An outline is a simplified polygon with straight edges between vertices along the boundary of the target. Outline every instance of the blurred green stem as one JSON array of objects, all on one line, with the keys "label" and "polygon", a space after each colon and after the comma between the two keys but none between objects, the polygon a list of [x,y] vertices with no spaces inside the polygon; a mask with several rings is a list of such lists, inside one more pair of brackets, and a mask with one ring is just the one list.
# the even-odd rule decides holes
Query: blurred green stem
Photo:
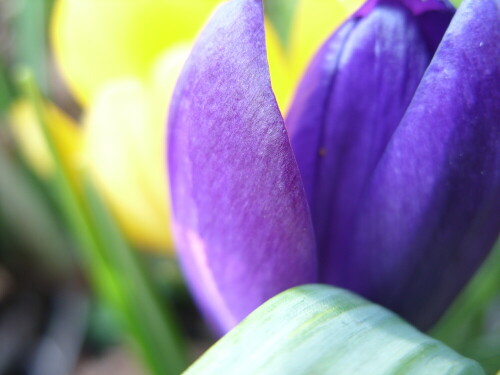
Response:
[{"label": "blurred green stem", "polygon": [[45,199],[45,195],[32,183],[29,173],[19,161],[10,155],[0,143],[0,231],[6,230],[19,246],[16,247],[15,256],[25,258],[24,263],[36,265],[36,273],[43,274],[48,281],[59,282],[67,277],[72,271],[72,263],[70,255],[67,251],[67,243],[60,230],[59,224]]},{"label": "blurred green stem", "polygon": [[498,242],[488,258],[472,280],[455,301],[444,316],[430,332],[431,335],[447,344],[458,351],[462,350],[475,332],[476,326],[476,322],[480,320],[487,307],[494,297],[500,294],[500,274],[499,270],[500,260],[500,241],[496,241]]},{"label": "blurred green stem", "polygon": [[4,63],[0,57],[0,115],[4,111],[6,111],[9,105],[13,95],[8,78]]},{"label": "blurred green stem", "polygon": [[58,196],[60,203],[81,250],[82,259],[94,288],[103,299],[112,305],[134,339],[136,346],[152,374],[157,375],[179,374],[185,367],[185,355],[172,314],[163,302],[163,311],[147,279],[145,273],[141,270],[137,260],[88,180],[84,181],[83,186],[76,186],[66,170],[51,135],[44,112],[42,99],[38,90],[32,73],[26,69],[20,73],[19,81],[22,89],[33,105],[55,164],[54,188]]},{"label": "blurred green stem", "polygon": [[[286,50],[288,50],[290,42],[290,35],[295,13],[299,0],[264,0],[264,6],[266,14],[278,35],[280,41]],[[306,1],[308,0],[301,0]]]},{"label": "blurred green stem", "polygon": [[47,75],[48,77],[48,70],[47,41],[46,34],[48,19],[48,15],[52,2],[51,0],[26,0],[17,2],[15,7],[19,7],[19,12],[15,18],[16,33],[15,34],[15,51],[17,63],[25,65],[32,69],[38,82],[38,85],[45,94],[48,88]]}]

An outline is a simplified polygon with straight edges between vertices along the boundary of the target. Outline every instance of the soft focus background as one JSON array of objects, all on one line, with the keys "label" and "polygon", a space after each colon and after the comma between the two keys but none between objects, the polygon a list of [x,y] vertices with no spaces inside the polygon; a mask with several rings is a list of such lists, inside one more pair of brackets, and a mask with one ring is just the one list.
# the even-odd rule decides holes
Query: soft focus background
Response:
[{"label": "soft focus background", "polygon": [[[177,265],[170,229],[167,178],[164,165],[165,120],[170,94],[196,35],[219,0],[0,0],[0,374],[60,375],[73,374],[176,374],[216,341],[193,305]],[[362,1],[340,0],[269,0],[265,2],[268,45],[272,82],[281,110],[285,113],[296,82],[317,46]],[[498,246],[489,261],[433,333],[459,351],[480,361],[491,372],[500,368],[500,258]]]}]

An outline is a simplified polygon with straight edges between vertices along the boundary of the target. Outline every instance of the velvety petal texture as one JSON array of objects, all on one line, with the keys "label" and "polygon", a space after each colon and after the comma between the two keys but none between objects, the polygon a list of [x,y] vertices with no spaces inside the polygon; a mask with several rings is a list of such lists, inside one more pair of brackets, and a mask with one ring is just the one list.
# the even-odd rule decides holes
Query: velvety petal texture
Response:
[{"label": "velvety petal texture", "polygon": [[196,298],[208,317],[220,332],[225,332],[268,298],[292,286],[316,280],[316,251],[310,216],[298,169],[278,107],[271,88],[265,46],[262,4],[260,0],[233,0],[221,6],[200,35],[185,66],[177,85],[172,102],[169,120],[169,162],[175,234],[183,267]]},{"label": "velvety petal texture", "polygon": [[375,7],[381,4],[399,4],[403,5],[413,13],[411,14],[417,15],[417,16],[430,11],[436,11],[440,12],[444,10],[453,10],[453,5],[447,0],[367,0],[364,4],[356,13],[356,15],[361,16],[365,16],[369,14]]},{"label": "velvety petal texture", "polygon": [[342,250],[345,256],[337,258],[336,269],[349,271],[334,273],[331,282],[358,292],[402,315],[421,328],[428,328],[436,319],[470,278],[492,247],[500,231],[500,3],[496,0],[464,0],[444,37],[401,123],[392,138],[367,187],[357,214],[357,221],[349,235],[350,240]]},{"label": "velvety petal texture", "polygon": [[[287,124],[309,201],[317,236],[320,265],[320,280],[329,283],[339,278],[334,274],[353,271],[341,268],[346,244],[350,239],[350,230],[361,195],[394,131],[401,120],[429,63],[434,52],[426,42],[417,16],[400,1],[380,1],[365,16],[353,16],[326,42],[316,56],[299,87],[287,119]],[[442,5],[438,10],[432,9],[427,12],[442,12],[448,9]]]},{"label": "velvety petal texture", "polygon": [[431,50],[435,50],[440,42],[443,34],[448,26],[454,11],[453,5],[447,0],[368,0],[356,13],[357,16],[366,16],[377,6],[384,4],[401,4],[411,11],[419,25],[423,36],[428,45]]}]

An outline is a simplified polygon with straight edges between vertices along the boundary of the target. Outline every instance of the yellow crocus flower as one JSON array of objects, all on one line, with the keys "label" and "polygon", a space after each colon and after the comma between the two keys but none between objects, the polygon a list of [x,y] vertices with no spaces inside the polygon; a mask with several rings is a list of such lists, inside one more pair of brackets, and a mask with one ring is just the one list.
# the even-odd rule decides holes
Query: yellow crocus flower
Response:
[{"label": "yellow crocus flower", "polygon": [[168,0],[56,0],[51,23],[52,45],[58,66],[70,89],[85,109],[83,124],[84,133],[82,159],[98,187],[113,211],[128,238],[137,245],[153,249],[163,249],[171,247],[171,243],[165,161],[165,119],[169,98],[187,52],[187,47],[176,47],[181,41],[192,41],[219,0],[198,0],[190,1]]},{"label": "yellow crocus flower", "polygon": [[88,105],[101,85],[112,79],[130,76],[146,79],[156,59],[168,48],[183,41],[191,41],[195,36],[219,0],[57,0],[52,17],[51,36],[53,50],[60,69],[71,90],[82,105]]},{"label": "yellow crocus flower", "polygon": [[[52,46],[61,71],[69,86],[81,104],[88,105],[101,85],[109,80],[126,76],[133,76],[144,79],[148,76],[152,65],[161,53],[170,47],[184,41],[192,41],[211,12],[222,0],[56,0],[52,21]],[[271,27],[267,25],[267,41],[271,73],[274,89],[281,108],[285,112],[298,80],[316,49],[345,17],[361,5],[362,0],[299,0],[291,28],[290,46],[287,55]]]}]

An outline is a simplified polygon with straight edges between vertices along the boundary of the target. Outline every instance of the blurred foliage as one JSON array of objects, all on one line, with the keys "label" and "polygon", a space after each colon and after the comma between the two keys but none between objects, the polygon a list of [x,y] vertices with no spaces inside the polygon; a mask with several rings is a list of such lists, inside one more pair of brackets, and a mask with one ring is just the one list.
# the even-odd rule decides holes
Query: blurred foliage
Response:
[{"label": "blurred foliage", "polygon": [[39,86],[44,93],[48,93],[49,80],[48,71],[48,54],[46,32],[48,20],[52,4],[52,0],[25,0],[11,1],[7,1],[15,15],[14,25],[16,29],[14,34],[15,38],[15,62],[27,66],[34,72]]},{"label": "blurred foliage", "polygon": [[[19,99],[12,103],[10,107],[10,121],[12,132],[23,155],[27,162],[42,179],[50,179],[55,172],[55,166],[40,128],[36,114],[32,104],[25,99]],[[52,103],[48,102],[44,102],[43,107],[44,114],[48,118],[49,130],[57,148],[62,157],[63,166],[74,180],[78,172],[81,143],[81,129],[77,127],[73,120]]]},{"label": "blurred foliage", "polygon": [[[14,236],[18,249],[25,252],[25,261],[43,269],[45,274],[56,280],[71,271],[70,255],[67,250],[68,242],[64,235],[61,224],[54,212],[47,203],[46,199],[29,176],[29,172],[17,161],[13,157],[8,155],[4,149],[0,147],[0,198],[0,216],[3,223],[2,227]],[[1,249],[6,252],[4,256],[9,257],[8,249]]]},{"label": "blurred foliage", "polygon": [[441,320],[431,331],[432,335],[464,355],[475,359],[480,362],[489,374],[493,374],[500,369],[500,274],[499,270],[500,258],[500,239],[488,258],[472,280],[455,301]]},{"label": "blurred foliage", "polygon": [[30,100],[36,112],[40,127],[56,167],[52,183],[62,212],[77,243],[84,266],[95,289],[103,299],[113,307],[115,312],[134,339],[138,351],[153,374],[178,374],[185,366],[185,360],[176,325],[165,301],[161,306],[139,262],[127,244],[93,187],[90,181],[84,178],[79,181],[73,180],[64,166],[62,156],[50,130],[49,119],[44,110],[42,98],[36,88],[33,76],[27,71],[21,71],[19,81],[26,97]]},{"label": "blurred foliage", "polygon": [[13,97],[12,87],[8,79],[7,73],[4,65],[0,58],[0,114],[6,111],[9,106],[11,98]]}]

